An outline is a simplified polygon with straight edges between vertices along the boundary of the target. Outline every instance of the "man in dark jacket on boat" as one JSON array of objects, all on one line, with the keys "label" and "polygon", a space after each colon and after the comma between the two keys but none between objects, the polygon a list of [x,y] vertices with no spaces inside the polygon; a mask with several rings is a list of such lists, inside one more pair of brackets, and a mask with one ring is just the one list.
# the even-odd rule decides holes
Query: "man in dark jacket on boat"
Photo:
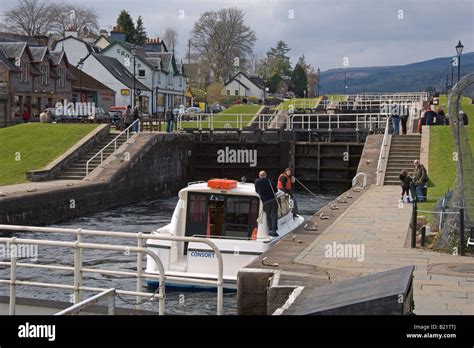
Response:
[{"label": "man in dark jacket on boat", "polygon": [[274,182],[268,178],[265,171],[261,171],[259,174],[259,178],[255,182],[255,190],[258,194],[263,204],[263,209],[266,214],[267,222],[268,227],[270,236],[274,237],[278,236],[277,232],[278,228],[278,205],[276,199],[276,193],[278,189]]}]

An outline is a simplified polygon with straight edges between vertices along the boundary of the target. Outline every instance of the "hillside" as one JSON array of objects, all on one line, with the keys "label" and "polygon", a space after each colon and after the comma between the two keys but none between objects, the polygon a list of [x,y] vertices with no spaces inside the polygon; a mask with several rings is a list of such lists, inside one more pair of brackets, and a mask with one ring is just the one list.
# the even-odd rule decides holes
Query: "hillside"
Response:
[{"label": "hillside", "polygon": [[[327,94],[344,93],[344,83],[345,73],[347,73],[347,93],[350,94],[364,92],[392,92],[415,91],[424,91],[430,86],[434,87],[437,91],[443,91],[445,84],[445,70],[451,63],[451,57],[445,57],[399,66],[370,67],[339,69],[332,69],[327,71],[321,72],[321,94]],[[461,61],[462,75],[474,72],[474,52],[463,54]],[[472,97],[474,93],[474,89],[472,87],[467,94]],[[457,79],[457,68],[455,68],[455,82]],[[449,74],[449,81],[451,81],[451,71]]]}]

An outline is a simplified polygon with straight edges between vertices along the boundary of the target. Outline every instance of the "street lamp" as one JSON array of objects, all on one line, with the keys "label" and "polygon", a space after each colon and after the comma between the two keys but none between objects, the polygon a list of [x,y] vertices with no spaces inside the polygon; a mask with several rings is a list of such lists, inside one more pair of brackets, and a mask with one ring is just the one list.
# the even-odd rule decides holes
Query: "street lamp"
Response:
[{"label": "street lamp", "polygon": [[266,88],[267,90],[266,83],[267,69],[267,65],[265,62],[264,67],[263,82],[264,86],[263,103],[265,106],[266,102]]},{"label": "street lamp", "polygon": [[80,89],[79,91],[80,101],[82,104],[82,71],[84,64],[84,58],[80,58],[78,64],[77,63],[76,68],[80,70],[80,76],[79,74],[80,80]]},{"label": "street lamp", "polygon": [[455,48],[456,48],[457,53],[458,57],[458,80],[457,80],[459,83],[460,77],[461,59],[462,52],[464,47],[461,42],[460,39],[459,41]]},{"label": "street lamp", "polygon": [[320,95],[320,69],[318,66],[317,73],[317,97],[321,96]]},{"label": "street lamp", "polygon": [[131,51],[133,58],[133,85],[132,104],[132,110],[135,106],[136,98],[136,58],[135,60],[136,52],[136,47],[137,46],[133,45]]},{"label": "street lamp", "polygon": [[347,87],[348,89],[347,82],[347,72],[345,71],[344,85],[345,87],[345,94],[347,94]]}]

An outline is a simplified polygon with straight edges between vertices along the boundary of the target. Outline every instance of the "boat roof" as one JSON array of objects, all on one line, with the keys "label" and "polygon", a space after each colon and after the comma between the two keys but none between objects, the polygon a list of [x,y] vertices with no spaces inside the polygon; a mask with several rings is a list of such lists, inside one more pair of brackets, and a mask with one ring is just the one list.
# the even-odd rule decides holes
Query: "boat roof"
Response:
[{"label": "boat roof", "polygon": [[[189,186],[183,189],[179,193],[179,199],[184,198],[185,193],[192,192],[211,193],[233,195],[248,196],[259,197],[255,190],[255,185],[252,183],[244,183],[238,182],[237,187],[229,190],[225,190],[210,188],[206,182],[195,183],[189,184]],[[277,196],[281,195],[281,191],[277,192]]]}]

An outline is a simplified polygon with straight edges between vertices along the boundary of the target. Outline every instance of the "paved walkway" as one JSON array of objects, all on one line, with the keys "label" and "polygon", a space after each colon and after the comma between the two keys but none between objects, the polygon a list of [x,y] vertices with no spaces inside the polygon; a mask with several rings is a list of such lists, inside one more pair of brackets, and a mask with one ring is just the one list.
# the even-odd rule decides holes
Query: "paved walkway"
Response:
[{"label": "paved walkway", "polygon": [[[418,249],[405,248],[411,215],[411,205],[405,204],[403,208],[399,208],[398,201],[400,190],[398,186],[371,186],[365,193],[309,246],[294,261],[310,265],[354,272],[364,275],[400,267],[406,265],[415,265],[414,278],[414,290],[415,314],[474,314],[474,258],[456,256]],[[342,244],[359,244],[364,246],[364,259],[359,261],[355,258],[329,258],[325,256],[326,246],[335,243]]]}]

